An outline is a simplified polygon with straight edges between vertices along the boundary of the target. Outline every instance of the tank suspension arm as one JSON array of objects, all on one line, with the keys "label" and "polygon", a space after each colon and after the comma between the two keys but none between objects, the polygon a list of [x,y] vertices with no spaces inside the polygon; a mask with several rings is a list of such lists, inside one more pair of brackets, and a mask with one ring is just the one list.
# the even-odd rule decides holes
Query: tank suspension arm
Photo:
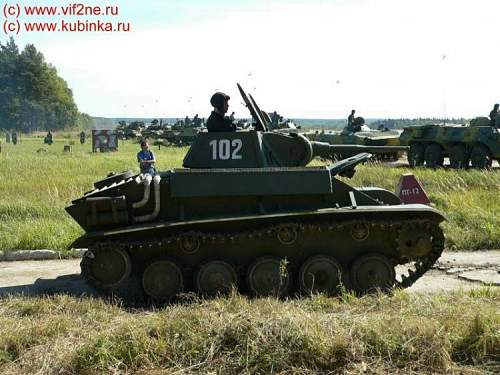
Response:
[{"label": "tank suspension arm", "polygon": [[151,184],[152,178],[150,175],[146,175],[142,182],[144,186],[144,191],[143,198],[139,201],[133,203],[132,207],[135,208],[140,208],[146,205],[149,199],[151,188]]},{"label": "tank suspension arm", "polygon": [[161,177],[157,175],[153,179],[154,192],[155,204],[153,211],[151,214],[149,214],[141,216],[134,216],[133,219],[134,222],[144,222],[154,220],[158,215],[160,211],[160,185]]}]

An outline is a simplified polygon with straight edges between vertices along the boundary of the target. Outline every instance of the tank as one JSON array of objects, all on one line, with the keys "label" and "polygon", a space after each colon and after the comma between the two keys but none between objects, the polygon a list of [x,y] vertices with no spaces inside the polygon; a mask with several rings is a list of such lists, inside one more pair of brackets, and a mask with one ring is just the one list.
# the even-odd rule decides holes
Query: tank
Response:
[{"label": "tank", "polygon": [[[401,131],[395,130],[389,130],[383,131],[370,129],[367,125],[362,125],[359,131],[353,132],[346,129],[339,131],[332,130],[309,132],[305,134],[308,139],[315,141],[326,142],[333,145],[354,145],[370,147],[369,152],[373,154],[375,159],[382,160],[398,160],[408,148],[404,145],[402,145],[399,138]],[[351,156],[355,154],[356,150],[351,151],[346,151],[337,155],[339,159]]]},{"label": "tank", "polygon": [[460,125],[425,125],[405,128],[400,137],[401,141],[409,146],[408,159],[409,165],[413,167],[424,165],[431,168],[442,167],[444,163],[445,157],[449,157],[450,165],[453,168],[490,168],[494,160],[500,160],[500,137],[498,128],[490,126],[488,118],[478,118],[471,121],[470,125],[466,126]]},{"label": "tank", "polygon": [[171,144],[178,146],[192,145],[194,141],[200,132],[206,131],[206,128],[202,126],[198,127],[179,125],[173,125],[170,129],[164,132],[163,138]]},{"label": "tank", "polygon": [[91,285],[104,292],[113,292],[134,300],[160,302],[171,301],[181,293],[192,291],[209,297],[230,292],[233,288],[253,296],[284,296],[294,293],[322,293],[334,295],[344,288],[359,293],[410,286],[432,266],[443,250],[444,238],[439,224],[445,219],[440,212],[426,205],[402,204],[398,196],[387,190],[375,187],[353,187],[346,182],[355,172],[356,166],[370,158],[370,153],[363,153],[327,166],[313,167],[305,166],[316,156],[327,158],[338,151],[333,145],[311,141],[299,134],[283,134],[267,131],[256,107],[241,90],[245,102],[256,122],[253,130],[222,133],[201,132],[186,154],[182,168],[160,172],[156,176],[134,174],[130,172],[115,174],[95,183],[93,189],[71,203],[66,210],[86,232],[72,244],[72,248],[87,248],[81,262],[82,274]]}]

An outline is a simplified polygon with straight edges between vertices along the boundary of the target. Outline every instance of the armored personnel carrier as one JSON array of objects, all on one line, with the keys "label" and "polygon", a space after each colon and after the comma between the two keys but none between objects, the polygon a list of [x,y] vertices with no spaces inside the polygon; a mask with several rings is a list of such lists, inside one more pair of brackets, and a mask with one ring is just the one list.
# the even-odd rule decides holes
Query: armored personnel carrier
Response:
[{"label": "armored personnel carrier", "polygon": [[492,166],[492,160],[500,160],[500,135],[498,127],[490,127],[488,118],[478,118],[471,121],[469,126],[453,125],[425,125],[405,128],[400,137],[401,141],[409,146],[408,161],[410,166],[424,166],[434,168],[443,166],[445,157],[449,157],[451,168],[466,168],[470,166],[474,168],[488,168]]},{"label": "armored personnel carrier", "polygon": [[[416,204],[404,205],[394,193],[380,188],[350,186],[343,177],[352,177],[356,166],[370,158],[366,152],[324,167],[305,167],[316,155],[328,158],[338,150],[327,143],[311,142],[300,134],[290,135],[268,132],[255,103],[239,88],[255,122],[255,128],[248,131],[200,133],[186,155],[183,164],[184,168],[165,171],[153,176],[127,172],[110,176],[95,183],[93,189],[74,201],[65,209],[87,232],[73,243],[72,247],[88,248],[81,262],[82,274],[89,283],[100,290],[126,294],[134,289],[134,298],[156,301],[170,301],[181,292],[192,291],[207,296],[226,293],[233,287],[244,293],[259,296],[284,296],[295,292],[336,294],[342,286],[363,293],[376,289],[410,286],[432,266],[443,250],[444,240],[439,224],[445,219],[440,212],[428,206]],[[394,268],[403,264],[406,271],[397,276]]]}]

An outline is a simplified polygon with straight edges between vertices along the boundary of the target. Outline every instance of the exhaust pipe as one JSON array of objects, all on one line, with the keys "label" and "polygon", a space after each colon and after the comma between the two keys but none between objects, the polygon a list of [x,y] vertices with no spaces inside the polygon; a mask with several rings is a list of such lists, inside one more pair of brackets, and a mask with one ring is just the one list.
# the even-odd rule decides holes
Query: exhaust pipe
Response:
[{"label": "exhaust pipe", "polygon": [[133,221],[138,223],[143,222],[154,220],[158,215],[160,211],[160,185],[161,177],[157,175],[153,179],[154,192],[155,204],[153,211],[151,214],[149,214],[141,216],[135,216],[133,217]]},{"label": "exhaust pipe", "polygon": [[146,175],[142,182],[144,185],[144,192],[143,197],[140,201],[133,203],[132,207],[135,208],[140,208],[146,205],[149,199],[151,187],[150,184],[151,184],[152,178],[150,175]]}]

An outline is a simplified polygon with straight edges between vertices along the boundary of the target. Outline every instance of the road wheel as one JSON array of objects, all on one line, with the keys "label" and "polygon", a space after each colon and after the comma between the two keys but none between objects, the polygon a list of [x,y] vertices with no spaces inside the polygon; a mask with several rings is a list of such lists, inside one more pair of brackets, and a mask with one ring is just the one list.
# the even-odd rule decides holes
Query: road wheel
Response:
[{"label": "road wheel", "polygon": [[386,256],[379,254],[369,254],[357,258],[351,266],[350,271],[351,282],[355,290],[362,294],[378,290],[387,290],[393,287],[395,280],[395,271]]},{"label": "road wheel", "polygon": [[299,273],[299,282],[301,290],[305,293],[324,293],[328,295],[334,295],[338,293],[342,280],[343,275],[341,266],[334,258],[323,255],[317,255],[306,260],[306,261],[302,266]]},{"label": "road wheel", "polygon": [[458,144],[454,146],[453,145],[450,155],[450,164],[452,168],[457,169],[464,168],[468,167],[469,161],[468,156],[466,151],[466,147],[462,144]]},{"label": "road wheel", "polygon": [[283,296],[287,294],[290,284],[290,276],[287,267],[286,261],[271,257],[261,257],[249,267],[247,274],[247,282],[250,292],[258,296]]},{"label": "road wheel", "polygon": [[442,167],[444,162],[444,157],[443,152],[441,146],[435,143],[431,144],[426,147],[424,155],[426,166],[432,168]]},{"label": "road wheel", "polygon": [[481,169],[490,168],[492,164],[492,160],[491,155],[489,150],[486,146],[482,145],[477,145],[472,148],[470,159],[471,157],[471,164],[473,168],[477,168]]},{"label": "road wheel", "polygon": [[222,294],[228,294],[232,288],[237,286],[238,281],[237,274],[233,267],[229,264],[223,261],[212,261],[203,265],[197,273],[196,280],[196,286],[199,293],[204,296],[213,297]]},{"label": "road wheel", "polygon": [[412,143],[408,151],[407,157],[410,167],[415,167],[422,166],[424,162],[424,147],[422,144],[416,143]]},{"label": "road wheel", "polygon": [[99,289],[106,290],[111,290],[117,287],[130,276],[131,270],[131,262],[130,257],[127,252],[121,249],[100,247],[94,250],[90,250],[85,253],[80,264],[83,276],[90,284]]},{"label": "road wheel", "polygon": [[142,282],[143,288],[147,295],[155,301],[160,302],[166,302],[172,300],[177,295],[183,291],[184,284],[183,281],[183,276],[180,267],[175,262],[168,260],[160,260],[152,263],[143,271]]}]

